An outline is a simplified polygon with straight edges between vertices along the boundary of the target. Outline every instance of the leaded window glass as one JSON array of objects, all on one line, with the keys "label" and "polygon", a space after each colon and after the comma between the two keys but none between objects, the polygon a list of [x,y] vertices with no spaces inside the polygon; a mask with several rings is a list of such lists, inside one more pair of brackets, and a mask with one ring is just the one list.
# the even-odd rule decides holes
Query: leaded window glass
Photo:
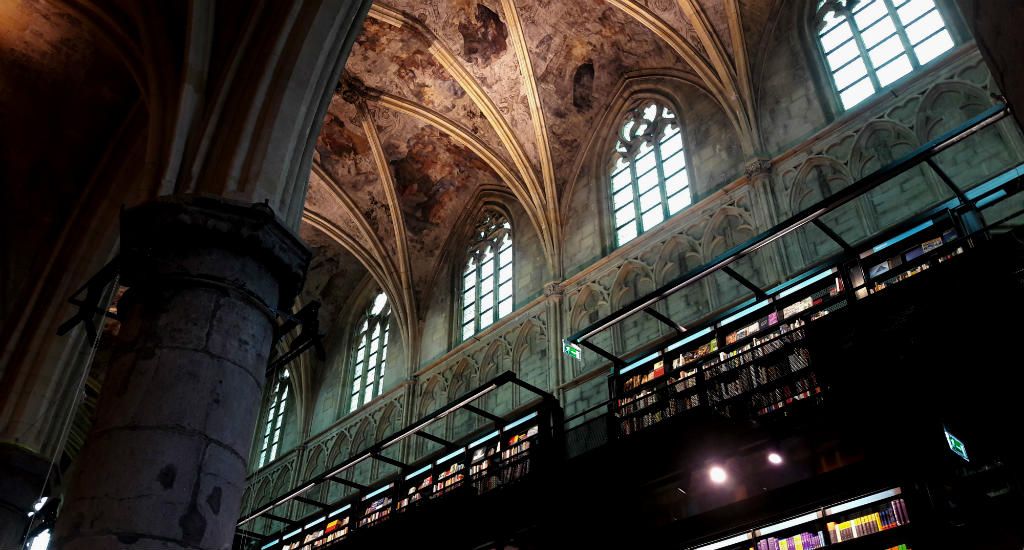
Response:
[{"label": "leaded window glass", "polygon": [[511,224],[505,215],[495,209],[486,209],[474,229],[461,282],[461,334],[463,341],[489,326],[513,310],[513,261]]},{"label": "leaded window glass", "polygon": [[355,342],[354,365],[351,389],[350,410],[354,410],[370,401],[382,393],[386,364],[391,310],[386,295],[382,292],[378,292],[371,302],[358,327]]},{"label": "leaded window glass", "polygon": [[849,109],[954,47],[954,41],[943,17],[934,0],[818,0],[818,36],[834,86],[844,109]]},{"label": "leaded window glass", "polygon": [[289,391],[289,373],[287,369],[282,369],[276,379],[268,408],[266,413],[263,437],[260,449],[258,467],[262,467],[276,458],[281,442],[281,438]]},{"label": "leaded window glass", "polygon": [[681,127],[675,114],[670,108],[656,102],[647,102],[630,110],[623,121],[611,159],[611,197],[616,245],[621,246],[689,206],[692,201]]}]

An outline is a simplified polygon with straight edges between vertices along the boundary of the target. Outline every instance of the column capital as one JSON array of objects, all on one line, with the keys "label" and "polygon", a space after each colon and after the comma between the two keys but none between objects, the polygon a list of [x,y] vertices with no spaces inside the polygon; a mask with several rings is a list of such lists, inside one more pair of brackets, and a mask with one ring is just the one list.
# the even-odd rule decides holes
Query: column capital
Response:
[{"label": "column capital", "polygon": [[770,158],[757,157],[752,159],[747,162],[744,168],[745,173],[748,179],[753,179],[757,177],[770,175],[772,170],[772,163]]},{"label": "column capital", "polygon": [[[231,261],[231,256],[247,258],[268,271],[277,282],[276,296],[271,288],[247,288],[276,309],[289,308],[300,289],[312,254],[302,241],[279,220],[268,205],[247,203],[210,196],[185,194],[165,196],[123,211],[121,218],[121,242],[122,278],[127,286],[145,285],[155,277],[180,274],[223,279],[244,286],[249,278],[243,271],[252,267]],[[220,256],[225,250],[231,254],[226,257]]]},{"label": "column capital", "polygon": [[564,288],[560,282],[554,281],[544,283],[543,292],[544,297],[551,297],[553,296],[560,297],[564,295]]}]

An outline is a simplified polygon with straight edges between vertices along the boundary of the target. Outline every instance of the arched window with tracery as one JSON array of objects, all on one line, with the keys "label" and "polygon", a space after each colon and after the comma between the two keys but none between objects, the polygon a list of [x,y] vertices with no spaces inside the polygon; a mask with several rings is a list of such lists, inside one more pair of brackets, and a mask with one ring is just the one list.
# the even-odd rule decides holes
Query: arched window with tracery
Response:
[{"label": "arched window with tracery", "polygon": [[681,126],[676,115],[669,107],[655,101],[647,101],[629,110],[621,124],[611,159],[611,198],[616,246],[621,246],[690,205],[692,200]]},{"label": "arched window with tracery", "polygon": [[463,340],[488,327],[513,310],[513,272],[512,227],[506,215],[494,208],[486,208],[473,230],[461,282],[461,335]]},{"label": "arched window with tracery", "polygon": [[818,0],[816,17],[818,38],[834,88],[844,109],[849,109],[953,48],[954,40],[935,0]]},{"label": "arched window with tracery", "polygon": [[378,292],[374,297],[357,327],[357,332],[354,339],[354,352],[350,410],[353,411],[382,393],[386,364],[391,309],[386,296],[383,292]]},{"label": "arched window with tracery", "polygon": [[258,464],[260,468],[276,459],[280,445],[289,393],[289,373],[286,368],[280,370],[275,380],[268,407],[266,411],[263,436],[260,448]]}]

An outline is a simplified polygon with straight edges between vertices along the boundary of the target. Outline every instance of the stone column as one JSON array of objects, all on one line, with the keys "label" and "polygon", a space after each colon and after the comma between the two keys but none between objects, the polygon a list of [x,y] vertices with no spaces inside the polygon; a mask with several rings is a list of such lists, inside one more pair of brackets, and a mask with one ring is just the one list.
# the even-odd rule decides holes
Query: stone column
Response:
[{"label": "stone column", "polygon": [[69,550],[114,548],[225,549],[231,546],[245,482],[249,450],[257,418],[275,321],[272,308],[289,309],[302,281],[311,255],[297,237],[280,223],[268,207],[199,196],[171,196],[123,212],[121,232],[122,285],[130,287],[117,305],[122,325],[93,426],[66,494],[56,529],[56,547]]},{"label": "stone column", "polygon": [[4,444],[0,446],[0,549],[18,549],[22,548],[24,534],[29,522],[28,514],[40,495],[48,466],[47,460],[14,445]]}]

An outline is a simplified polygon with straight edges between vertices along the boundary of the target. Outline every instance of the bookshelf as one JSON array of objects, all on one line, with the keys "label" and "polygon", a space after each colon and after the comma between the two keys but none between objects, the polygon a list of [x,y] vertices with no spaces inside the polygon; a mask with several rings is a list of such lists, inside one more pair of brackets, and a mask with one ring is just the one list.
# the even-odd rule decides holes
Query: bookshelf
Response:
[{"label": "bookshelf", "polygon": [[774,295],[753,304],[744,304],[723,315],[724,319],[622,369],[614,383],[616,413],[621,435],[630,435],[697,408],[709,407],[726,416],[767,416],[791,408],[798,402],[818,398],[824,390],[814,369],[806,342],[806,324],[847,305],[846,286],[838,269],[827,269],[777,290]]},{"label": "bookshelf", "polygon": [[256,547],[262,550],[308,550],[333,547],[344,543],[352,533],[367,531],[399,515],[411,514],[423,507],[439,505],[458,496],[476,496],[498,491],[529,479],[551,456],[554,448],[555,412],[550,405],[542,405],[531,412],[521,413],[510,422],[464,439],[440,456],[436,455],[409,467],[403,473],[365,490],[345,503],[317,513],[266,539]]},{"label": "bookshelf", "polygon": [[896,487],[833,504],[829,506],[806,511],[802,514],[751,530],[733,534],[712,543],[691,547],[686,550],[812,550],[820,548],[853,548],[853,541],[858,541],[856,547],[876,550],[911,550],[911,521],[901,487]]}]

